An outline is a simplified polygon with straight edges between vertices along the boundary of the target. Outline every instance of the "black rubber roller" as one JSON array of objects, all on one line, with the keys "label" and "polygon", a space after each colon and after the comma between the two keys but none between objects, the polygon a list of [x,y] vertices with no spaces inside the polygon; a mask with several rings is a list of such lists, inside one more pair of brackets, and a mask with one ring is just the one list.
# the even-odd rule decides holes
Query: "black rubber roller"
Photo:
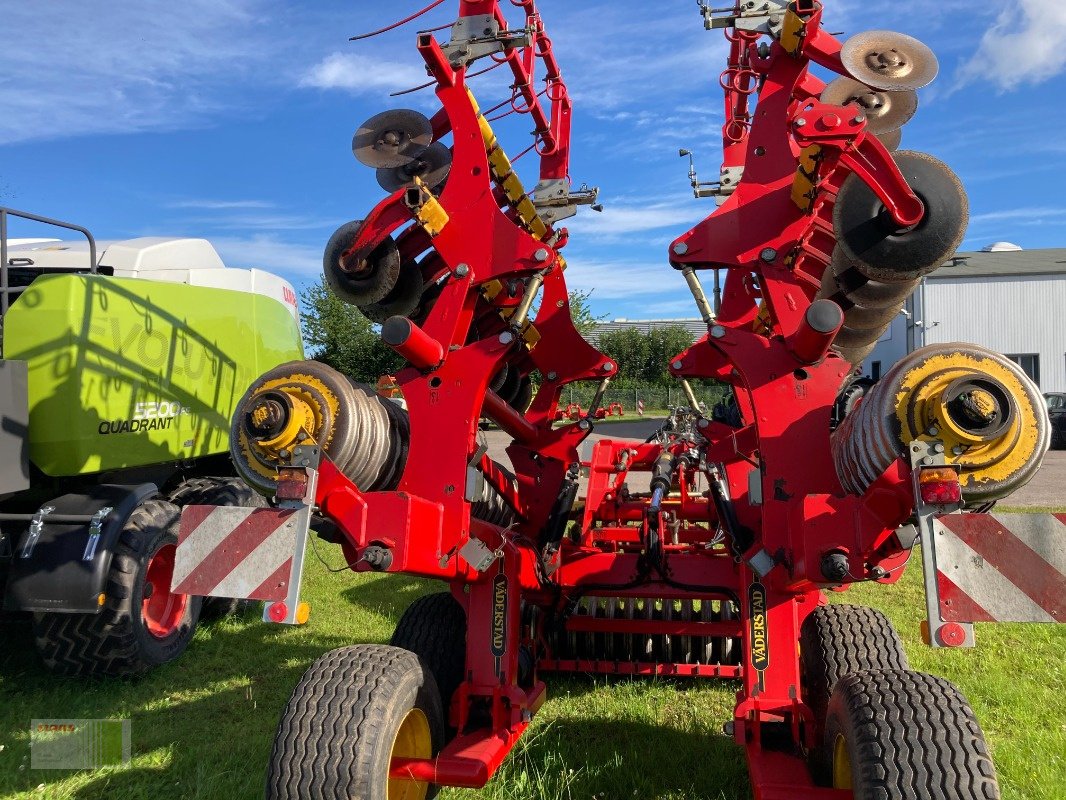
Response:
[{"label": "black rubber roller", "polygon": [[946,165],[929,155],[911,151],[903,151],[893,155],[904,177],[925,206],[925,216],[916,226],[900,229],[872,189],[856,175],[848,176],[839,192],[834,211],[834,225],[839,245],[857,270],[871,280],[888,283],[911,281],[933,272],[954,255],[962,241],[968,224],[969,210],[968,198],[959,179]]},{"label": "black rubber roller", "polygon": [[844,324],[846,328],[865,331],[876,330],[883,333],[902,310],[902,302],[886,308],[868,308],[856,305],[846,311]]},{"label": "black rubber roller", "polygon": [[340,227],[330,238],[324,253],[324,273],[328,286],[340,299],[349,304],[361,306],[381,301],[396,288],[401,269],[401,257],[395,240],[390,236],[372,251],[359,272],[346,272],[341,265],[341,257],[351,247],[362,225],[362,221],[352,221]]},{"label": "black rubber roller", "polygon": [[371,321],[382,324],[393,316],[409,317],[418,309],[424,288],[423,278],[419,266],[412,261],[403,265],[393,289],[379,302],[360,306],[360,311]]},{"label": "black rubber roller", "polygon": [[918,280],[888,283],[871,281],[852,264],[839,246],[835,251],[831,265],[827,271],[831,274],[835,282],[835,287],[853,304],[870,308],[885,307],[902,303],[911,295],[918,285]]}]

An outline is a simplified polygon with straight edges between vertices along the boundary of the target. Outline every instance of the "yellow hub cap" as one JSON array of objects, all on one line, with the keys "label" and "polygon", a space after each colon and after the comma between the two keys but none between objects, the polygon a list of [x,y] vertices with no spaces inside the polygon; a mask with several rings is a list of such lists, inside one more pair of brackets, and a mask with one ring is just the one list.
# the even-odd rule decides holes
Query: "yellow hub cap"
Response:
[{"label": "yellow hub cap", "polygon": [[833,789],[852,789],[852,776],[851,761],[846,742],[842,735],[838,735],[835,740],[833,758]]},{"label": "yellow hub cap", "polygon": [[258,474],[271,481],[275,480],[279,451],[294,444],[300,431],[306,431],[320,446],[327,447],[332,436],[332,430],[326,430],[327,420],[336,420],[340,404],[338,399],[324,382],[310,374],[295,372],[288,376],[267,381],[255,387],[255,392],[237,413],[244,413],[250,409],[255,413],[256,404],[265,392],[274,392],[285,395],[290,406],[290,412],[286,428],[276,437],[268,441],[251,440],[242,427],[238,432],[238,442],[242,463]]},{"label": "yellow hub cap", "polygon": [[[413,708],[405,716],[396,735],[389,760],[394,757],[421,759],[432,758],[432,737],[427,717],[421,709]],[[389,778],[388,783],[388,800],[425,800],[428,793],[428,786],[427,782],[393,779]]]}]

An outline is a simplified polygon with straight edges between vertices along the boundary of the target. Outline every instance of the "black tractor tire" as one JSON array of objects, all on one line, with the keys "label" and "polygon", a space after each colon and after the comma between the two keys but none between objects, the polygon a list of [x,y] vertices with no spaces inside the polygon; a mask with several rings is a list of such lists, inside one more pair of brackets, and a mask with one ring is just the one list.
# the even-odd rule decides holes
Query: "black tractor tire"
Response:
[{"label": "black tractor tire", "polygon": [[834,753],[833,787],[853,790],[855,800],[887,800],[897,798],[912,800],[998,800],[1001,796],[992,762],[979,725],[968,702],[957,688],[942,678],[904,670],[857,672],[838,681],[829,705],[824,748]]},{"label": "black tractor tire", "polygon": [[169,633],[161,636],[151,632],[141,610],[146,598],[146,578],[151,560],[162,548],[178,545],[179,507],[160,499],[149,499],[135,509],[123,527],[115,547],[106,581],[104,605],[97,614],[63,614],[50,612],[34,614],[34,630],[37,649],[48,670],[62,675],[125,676],[137,675],[178,658],[192,639],[200,615],[201,599],[192,595],[176,596],[184,599],[174,609],[174,622]]},{"label": "black tractor tire", "polygon": [[[443,745],[445,730],[439,693],[430,669],[414,653],[395,647],[379,645],[355,645],[326,652],[307,670],[287,703],[278,726],[269,762],[265,793],[267,800],[352,800],[383,800],[390,796],[388,775],[391,756],[433,757]],[[403,800],[423,800],[437,796],[436,785],[410,783]]]},{"label": "black tractor tire", "polygon": [[465,672],[467,623],[466,614],[459,602],[448,591],[425,596],[413,602],[402,615],[390,641],[391,646],[402,648],[416,654],[426,663],[433,675],[439,690],[444,712],[447,718],[452,696],[463,680]]},{"label": "black tractor tire", "polygon": [[[884,614],[872,608],[847,605],[827,605],[816,608],[805,620],[801,628],[800,651],[803,699],[815,716],[817,739],[821,741],[831,696],[837,683],[846,676],[872,670],[910,670],[910,665],[897,632]],[[828,781],[833,752],[819,745],[808,754],[812,770],[818,779]]]},{"label": "black tractor tire", "polygon": [[[231,477],[206,477],[189,479],[181,483],[170,496],[170,501],[179,506],[196,505],[265,508],[269,507],[269,501],[239,478]],[[243,614],[256,604],[256,601],[234,598],[204,597],[200,617],[201,622],[209,622],[229,616]]]}]

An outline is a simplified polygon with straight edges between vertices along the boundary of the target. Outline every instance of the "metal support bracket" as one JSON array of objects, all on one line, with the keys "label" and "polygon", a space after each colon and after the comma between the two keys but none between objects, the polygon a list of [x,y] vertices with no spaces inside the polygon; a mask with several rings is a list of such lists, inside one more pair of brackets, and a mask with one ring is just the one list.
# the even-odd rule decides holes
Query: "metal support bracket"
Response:
[{"label": "metal support bracket", "polygon": [[100,509],[93,515],[90,524],[90,530],[88,539],[82,559],[84,561],[92,561],[95,555],[102,532],[104,522],[108,516],[112,513],[113,508],[109,506]]},{"label": "metal support bracket", "polygon": [[739,15],[734,7],[726,8],[713,8],[707,0],[700,0],[699,5],[704,21],[705,30],[728,28],[734,28],[738,30],[770,34],[776,38],[780,35],[788,5],[787,0],[745,0],[741,3]]},{"label": "metal support bracket", "polygon": [[941,618],[936,541],[937,531],[935,525],[937,515],[960,510],[960,506],[946,509],[942,506],[929,506],[923,502],[918,484],[921,467],[947,466],[943,443],[936,441],[915,441],[908,447],[912,468],[916,509],[916,525],[921,543],[924,583],[927,617],[927,644],[935,648],[975,647],[973,623],[946,622]]},{"label": "metal support bracket", "polygon": [[569,181],[565,179],[540,180],[533,192],[533,203],[539,215],[549,226],[561,220],[573,217],[577,212],[577,207],[583,205],[592,206],[594,210],[602,210],[597,204],[599,188],[583,185],[577,192],[571,192]]},{"label": "metal support bracket", "polygon": [[511,31],[501,31],[499,23],[493,15],[473,15],[459,18],[451,27],[451,40],[440,48],[454,68],[468,66],[479,59],[513,49],[530,47],[532,43],[532,34],[527,28]]},{"label": "metal support bracket", "polygon": [[55,506],[42,506],[34,515],[30,524],[27,537],[20,550],[19,557],[23,559],[27,559],[31,557],[34,548],[43,530],[45,517],[55,511]]}]

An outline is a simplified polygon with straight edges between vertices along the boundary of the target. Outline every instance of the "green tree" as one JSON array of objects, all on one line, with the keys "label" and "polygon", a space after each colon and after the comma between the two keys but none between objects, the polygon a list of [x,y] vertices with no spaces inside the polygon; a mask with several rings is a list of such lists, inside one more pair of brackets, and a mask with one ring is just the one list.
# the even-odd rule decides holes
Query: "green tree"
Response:
[{"label": "green tree", "polygon": [[576,290],[569,292],[569,299],[571,316],[578,331],[582,336],[586,336],[601,322],[606,319],[608,315],[595,315],[590,308],[589,301],[593,292],[589,291]]},{"label": "green tree", "polygon": [[396,371],[403,361],[381,341],[376,327],[354,307],[343,302],[325,286],[324,278],[320,278],[318,282],[305,288],[301,294],[303,336],[310,356],[363,383],[375,384],[381,376]]},{"label": "green tree", "polygon": [[599,337],[598,349],[619,365],[618,379],[634,381],[644,381],[645,366],[649,363],[649,336],[634,328],[625,328],[606,332]]},{"label": "green tree", "polygon": [[647,358],[644,363],[643,376],[644,380],[657,383],[670,383],[674,381],[669,372],[670,363],[678,355],[690,347],[695,340],[692,334],[683,326],[677,324],[653,329],[647,336]]},{"label": "green tree", "polygon": [[672,359],[692,345],[694,337],[681,325],[671,325],[654,329],[649,333],[644,333],[635,328],[627,328],[606,332],[599,338],[599,349],[619,364],[619,378],[628,381],[635,381],[665,385],[674,382],[669,373],[669,366]]}]

